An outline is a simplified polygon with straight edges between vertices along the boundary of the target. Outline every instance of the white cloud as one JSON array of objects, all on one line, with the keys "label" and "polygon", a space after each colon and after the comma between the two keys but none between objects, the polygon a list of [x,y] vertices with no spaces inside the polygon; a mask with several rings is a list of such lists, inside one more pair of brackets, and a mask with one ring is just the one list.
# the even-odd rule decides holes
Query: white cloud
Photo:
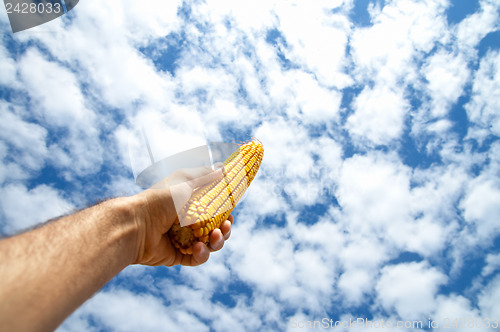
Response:
[{"label": "white cloud", "polygon": [[463,209],[463,214],[466,221],[474,225],[474,236],[476,233],[479,241],[492,240],[500,231],[500,226],[498,223],[498,216],[500,216],[500,184],[497,178],[490,179],[486,174],[471,181],[465,197],[461,205]]},{"label": "white cloud", "polygon": [[123,173],[110,176],[110,180],[103,183],[99,186],[100,195],[108,197],[131,196],[143,190],[135,183],[133,175],[131,171],[127,172],[130,168],[129,164],[125,165],[126,169],[122,169],[120,173]]},{"label": "white cloud", "polygon": [[9,152],[9,147],[2,141],[0,141],[0,160],[2,160],[0,170],[0,183],[3,184],[4,182],[16,180],[25,179],[29,176],[27,170],[24,169],[20,164],[6,160],[7,157],[11,155]]},{"label": "white cloud", "polygon": [[84,106],[84,98],[80,89],[78,81],[72,72],[49,60],[42,55],[37,49],[31,48],[25,54],[19,62],[20,73],[25,85],[26,91],[34,100],[33,112],[39,116],[40,120],[56,126],[71,126],[76,122],[92,131],[95,118],[95,114]]},{"label": "white cloud", "polygon": [[78,9],[72,12],[75,16],[69,25],[66,20],[53,20],[52,33],[32,33],[18,34],[18,38],[23,41],[32,39],[42,43],[55,58],[65,63],[76,72],[82,74],[81,81],[87,85],[89,93],[101,97],[106,104],[123,112],[135,112],[131,104],[140,100],[158,106],[164,104],[173,93],[169,74],[156,72],[151,61],[144,58],[136,48],[169,34],[178,28],[179,20],[177,13],[178,1],[165,2],[149,0],[147,5],[139,5],[132,1],[125,3],[117,1],[110,1],[105,3],[95,2],[80,3]]},{"label": "white cloud", "polygon": [[229,291],[227,281],[231,279],[230,267],[225,264],[225,262],[228,258],[228,251],[224,251],[220,252],[214,253],[210,255],[210,264],[206,264],[197,269],[182,269],[180,272],[180,276],[184,281],[187,284],[198,290],[202,290],[206,293],[215,293],[219,291]]},{"label": "white cloud", "polygon": [[[240,279],[251,283],[266,292],[270,292],[277,289],[278,291],[282,289],[281,285],[290,285],[289,283],[294,274],[294,267],[291,263],[293,259],[293,247],[291,242],[286,240],[289,236],[282,230],[274,229],[270,229],[266,231],[256,230],[250,233],[246,229],[239,228],[238,233],[231,236],[236,238],[231,245],[233,253],[231,259],[231,264]],[[243,242],[239,239],[244,236],[246,237]],[[264,271],[266,276],[265,278],[261,278]]]},{"label": "white cloud", "polygon": [[[206,320],[211,320],[214,316],[214,312],[217,308],[216,304],[211,302],[210,299],[213,293],[209,290],[206,291],[202,288],[184,285],[183,283],[175,283],[168,279],[163,279],[158,283],[160,292],[162,293],[164,298],[168,300],[171,305],[169,309],[177,309],[182,310],[188,313],[192,313],[201,319]],[[221,291],[225,287],[221,287]]]},{"label": "white cloud", "polygon": [[414,171],[412,178],[414,186],[411,191],[411,206],[410,210],[415,217],[416,223],[409,223],[407,231],[414,236],[409,237],[404,240],[407,244],[408,248],[416,251],[425,256],[433,255],[444,249],[448,242],[455,236],[459,226],[457,220],[457,214],[456,207],[464,192],[466,185],[470,179],[465,168],[449,165]]},{"label": "white cloud", "polygon": [[339,211],[334,214],[337,223],[348,232],[345,237],[345,242],[340,252],[345,272],[340,277],[338,287],[343,292],[345,304],[358,305],[372,291],[379,268],[389,259],[397,257],[399,251],[414,252],[429,258],[444,249],[448,240],[458,226],[448,218],[454,218],[454,206],[461,194],[463,186],[455,180],[464,175],[457,170],[447,169],[438,177],[430,173],[422,185],[410,189],[410,182],[420,182],[419,177],[415,178],[409,168],[401,164],[395,155],[377,154],[373,153],[365,156],[355,156],[344,161],[338,184],[337,196],[340,206]]},{"label": "white cloud", "polygon": [[338,185],[337,197],[346,219],[345,223],[353,232],[373,236],[382,236],[391,224],[403,223],[409,220],[410,195],[409,188],[409,169],[400,163],[394,155],[374,154],[364,156],[355,156],[344,161]]},{"label": "white cloud", "polygon": [[[245,90],[247,99],[250,104],[254,104],[261,105],[267,109],[270,99],[266,94],[263,81],[267,74],[262,68],[263,64],[256,64],[254,57],[260,59],[260,61],[264,62],[260,56],[252,55],[252,57],[245,57],[241,56],[234,60],[234,65],[237,72],[234,74],[240,77],[241,85]],[[262,40],[258,39],[254,43],[262,42]],[[244,112],[244,117],[251,114],[245,113]],[[256,48],[253,52],[257,53]],[[257,44],[253,47],[257,48]]]},{"label": "white cloud", "polygon": [[331,273],[331,266],[324,264],[323,257],[319,256],[316,249],[304,249],[302,250],[296,250],[295,257],[298,267],[298,273],[297,278],[304,287],[316,293],[320,293],[325,290],[328,291],[328,288],[323,286],[333,283],[333,279]]},{"label": "white cloud", "polygon": [[500,253],[498,254],[488,254],[486,257],[486,265],[483,269],[481,273],[482,276],[488,276],[492,274],[494,272],[500,270]]},{"label": "white cloud", "polygon": [[350,270],[343,273],[340,277],[338,283],[338,288],[341,293],[342,297],[342,303],[348,307],[354,306],[359,306],[363,301],[371,292],[374,280],[372,274],[368,271],[364,269],[359,269],[357,270]]},{"label": "white cloud", "polygon": [[209,102],[216,97],[225,96],[232,96],[238,92],[238,86],[235,77],[221,68],[212,69],[200,66],[196,66],[192,68],[186,67],[179,69],[176,75],[182,85],[182,90],[183,94],[197,96],[197,94],[201,93],[205,94],[204,99]]},{"label": "white cloud", "polygon": [[282,71],[277,68],[275,68],[269,72],[267,84],[272,101],[285,111],[288,117],[306,125],[313,124],[322,124],[326,122],[337,122],[338,118],[341,99],[341,95],[337,90],[328,88],[322,85],[313,75],[302,70],[292,70]]},{"label": "white cloud", "polygon": [[393,90],[385,86],[378,85],[373,88],[366,88],[357,96],[353,106],[355,113],[349,116],[346,126],[356,143],[360,145],[386,145],[391,144],[394,140],[399,138],[403,131],[405,116],[409,108],[408,102],[405,99],[402,91]]},{"label": "white cloud", "polygon": [[[211,300],[211,297],[216,294],[203,288],[196,287],[192,288],[165,280],[161,284],[165,298],[172,304],[167,309],[181,311],[192,314],[208,323],[212,329],[219,331],[250,330],[254,330],[258,329],[269,321],[273,323],[279,320],[278,303],[271,298],[259,296],[255,296],[251,299],[232,290],[227,286],[231,282],[226,278],[217,282],[215,292],[229,292],[233,301],[235,302],[234,306],[228,306],[220,302]],[[228,278],[234,278],[233,274]]]},{"label": "white cloud", "polygon": [[[447,326],[452,327],[452,324],[461,325],[465,322],[465,326],[469,329],[473,329],[466,325],[472,320],[476,323],[481,321],[485,316],[481,317],[479,309],[474,308],[469,300],[463,296],[455,294],[451,295],[447,296],[438,295],[436,299],[436,310],[430,317],[434,325],[434,326],[444,328]],[[488,331],[490,329],[479,326],[476,326],[475,331]]]},{"label": "white cloud", "polygon": [[500,276],[496,276],[481,292],[478,298],[478,303],[482,313],[483,317],[487,318],[492,317],[496,317],[491,319],[497,319],[500,315]]},{"label": "white cloud", "polygon": [[26,91],[31,98],[31,104],[29,108],[33,113],[38,121],[53,130],[60,131],[60,135],[67,138],[67,140],[60,140],[57,145],[53,144],[48,147],[50,152],[50,160],[59,167],[66,168],[65,177],[73,177],[69,173],[84,174],[94,171],[101,166],[103,151],[98,139],[99,132],[96,126],[97,118],[95,113],[88,108],[77,79],[71,71],[44,57],[38,50],[31,48],[24,55],[19,62],[20,72]]},{"label": "white cloud", "polygon": [[9,56],[7,51],[3,44],[0,43],[0,60],[1,58],[0,67],[0,85],[11,86],[15,85],[17,70],[15,61]]},{"label": "white cloud", "polygon": [[299,220],[296,211],[294,214],[289,213],[287,217],[287,226],[294,238],[299,242],[301,247],[306,248],[312,248],[317,250],[316,254],[323,257],[324,262],[328,262],[328,265],[334,268],[339,262],[339,253],[341,253],[346,244],[346,239],[343,231],[333,218],[328,214],[322,217],[316,222],[311,225],[311,220]]},{"label": "white cloud", "polygon": [[31,170],[39,170],[44,166],[48,151],[46,143],[47,130],[40,125],[30,122],[24,121],[18,113],[22,113],[21,109],[5,102],[0,101],[0,117],[2,120],[0,123],[0,139],[9,144],[10,146],[3,156],[2,160],[8,159],[23,168]]},{"label": "white cloud", "polygon": [[[165,306],[162,299],[156,296],[148,294],[137,294],[128,290],[120,289],[101,292],[96,295],[79,309],[75,312],[74,316],[80,319],[75,321],[81,322],[81,319],[90,319],[95,322],[97,322],[103,327],[119,331],[158,331],[167,329],[177,331],[181,330],[186,331],[208,331],[208,327],[197,318],[191,314]],[[72,328],[66,327],[71,330]]]},{"label": "white cloud", "polygon": [[[227,34],[226,28],[220,23],[225,21],[231,23],[231,30],[241,32],[249,39],[265,37],[266,31],[275,28],[279,29],[289,46],[286,50],[287,57],[315,73],[321,83],[342,88],[349,82],[348,76],[343,72],[345,47],[347,43],[347,33],[350,28],[345,16],[331,13],[331,9],[341,6],[342,2],[318,2],[304,6],[301,2],[284,3],[277,1],[254,2],[250,3],[218,1],[210,1],[205,4],[193,8],[193,16],[200,21],[213,27],[217,33],[213,38],[212,43],[204,45],[204,49],[215,55],[213,47],[224,51],[216,55],[223,63],[227,62],[228,55],[233,53],[231,45],[227,41],[235,44],[234,34]],[[295,23],[301,21],[300,27]],[[225,39],[220,37],[225,35]],[[204,31],[204,35],[208,34]]]},{"label": "white cloud", "polygon": [[[255,131],[255,135],[263,142],[265,149],[262,167],[262,174],[268,174],[273,177],[262,179],[273,181],[268,185],[274,195],[279,194],[282,189],[297,204],[311,204],[321,196],[324,186],[330,185],[329,181],[322,182],[320,178],[314,174],[315,168],[321,171],[329,171],[338,167],[340,163],[340,153],[336,148],[336,144],[325,138],[320,139],[317,144],[313,144],[308,135],[306,128],[292,121],[279,120],[275,122],[265,122]],[[328,159],[328,162],[315,162],[313,154],[322,155],[321,161]],[[323,150],[323,153],[316,153],[318,148],[332,144],[330,148]]]},{"label": "white cloud", "polygon": [[337,91],[333,90],[329,90],[320,86],[316,80],[310,75],[300,72],[292,78],[293,80],[292,94],[302,112],[299,119],[306,123],[322,123],[338,117],[338,112],[340,105],[341,97]]},{"label": "white cloud", "polygon": [[22,185],[8,185],[0,189],[2,199],[0,202],[5,222],[2,229],[7,233],[12,233],[32,226],[52,218],[60,216],[69,212],[75,207],[56,190],[46,185],[40,185],[34,188],[29,189]]},{"label": "white cloud", "polygon": [[451,107],[458,99],[462,95],[464,86],[468,79],[469,74],[466,63],[463,58],[442,51],[427,59],[427,63],[423,69],[424,75],[428,83],[429,93],[432,99],[430,107],[430,113],[435,117],[441,117],[445,115],[449,112]]},{"label": "white cloud", "polygon": [[2,31],[4,30],[6,31],[11,28],[10,27],[7,12],[2,11],[0,14],[0,20]]},{"label": "white cloud", "polygon": [[313,72],[320,82],[326,85],[342,88],[350,84],[351,80],[344,73],[344,68],[347,64],[344,56],[351,27],[344,15],[332,14],[332,9],[340,5],[342,3],[320,2],[313,3],[291,2],[277,4],[276,13],[279,18],[279,27],[288,45],[285,54],[292,62],[297,63],[309,71]]},{"label": "white cloud", "polygon": [[389,248],[382,241],[372,240],[366,240],[366,236],[354,229],[350,229],[343,239],[344,245],[340,248],[337,254],[340,260],[339,264],[342,266],[342,274],[340,274],[338,282],[339,299],[344,307],[354,307],[362,305],[367,298],[372,296],[374,289],[377,275],[381,266],[389,259],[390,255]]},{"label": "white cloud", "polygon": [[217,306],[217,310],[215,312],[217,319],[213,321],[213,326],[214,330],[221,331],[225,331],[229,332],[239,330],[258,330],[262,326],[262,322],[260,322],[259,317],[256,312],[256,308],[250,308],[242,301],[238,301],[235,308],[232,310],[228,310],[223,306]]},{"label": "white cloud", "polygon": [[[274,216],[278,215],[288,207],[281,193],[282,191],[282,186],[273,181],[266,181],[258,176],[252,183],[246,194],[241,202],[241,209],[243,210],[245,218],[249,218],[246,222],[254,221],[253,222],[261,216]],[[248,206],[249,211],[243,209]],[[252,207],[258,206],[258,208],[254,208]]]},{"label": "white cloud", "polygon": [[440,286],[446,282],[447,277],[437,269],[424,262],[418,263],[404,263],[391,266],[387,266],[382,269],[381,276],[376,286],[377,292],[377,298],[383,309],[389,311],[395,310],[400,318],[407,319],[425,319],[432,312],[435,305],[435,296]]},{"label": "white cloud", "polygon": [[[328,223],[322,223],[311,235],[299,230],[304,228],[298,225],[292,234],[283,229],[277,228],[271,225],[266,226],[267,230],[263,230],[244,225],[239,225],[235,228],[228,246],[231,250],[229,261],[232,270],[239,279],[251,285],[255,296],[274,296],[281,305],[293,308],[305,308],[320,313],[333,295],[334,278],[335,270],[331,258],[333,253],[332,245],[338,248],[338,244],[330,244],[331,237],[318,242],[311,237],[319,231],[329,229]],[[298,249],[294,249],[294,244],[303,245],[304,236],[312,241]],[[318,250],[318,245],[327,251]]]},{"label": "white cloud", "polygon": [[[389,227],[388,232],[388,236],[398,248],[403,248],[407,251],[417,253],[425,257],[430,257],[442,251],[445,247],[447,243],[446,241],[450,233],[449,227],[445,227],[429,217],[424,218],[417,218],[410,222],[401,223],[397,226]],[[405,234],[405,236],[401,236],[401,234]]]},{"label": "white cloud", "polygon": [[499,3],[494,0],[480,0],[480,10],[477,12],[470,15],[460,22],[456,29],[457,29],[456,34],[458,40],[457,44],[464,53],[470,54],[476,51],[474,49],[478,44],[488,33],[498,29],[499,25],[498,11],[500,7]]},{"label": "white cloud", "polygon": [[276,1],[267,1],[263,0],[250,2],[237,2],[225,0],[210,0],[200,6],[194,7],[196,18],[200,20],[206,20],[209,22],[219,22],[227,19],[238,28],[248,33],[257,30],[259,30],[268,25],[274,21],[273,13],[273,9],[276,5]]},{"label": "white cloud", "polygon": [[407,0],[391,1],[380,11],[372,10],[372,16],[373,26],[354,30],[351,42],[353,58],[355,66],[354,70],[360,80],[373,80],[390,87],[396,87],[402,83],[410,81],[415,78],[415,58],[419,58],[421,52],[429,52],[437,41],[443,42],[447,40],[448,36],[442,17],[445,5],[445,1],[428,1],[416,2]]},{"label": "white cloud", "polygon": [[481,143],[488,135],[500,135],[500,116],[497,114],[500,107],[500,52],[497,51],[487,52],[486,58],[481,59],[479,70],[476,72],[473,83],[471,101],[465,106],[469,121],[473,124],[468,131],[468,137],[476,139]]}]

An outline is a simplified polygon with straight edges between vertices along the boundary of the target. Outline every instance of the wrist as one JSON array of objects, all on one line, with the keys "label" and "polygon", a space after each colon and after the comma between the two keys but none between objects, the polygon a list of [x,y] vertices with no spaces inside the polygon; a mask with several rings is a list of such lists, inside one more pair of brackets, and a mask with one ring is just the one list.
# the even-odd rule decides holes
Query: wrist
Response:
[{"label": "wrist", "polygon": [[111,216],[110,221],[114,224],[113,226],[116,230],[115,237],[122,250],[125,265],[133,264],[137,260],[137,256],[141,245],[140,241],[142,232],[142,215],[141,202],[135,195],[130,197],[124,197],[116,198],[106,202],[111,210]]},{"label": "wrist", "polygon": [[131,197],[127,198],[131,203],[129,205],[134,215],[133,219],[136,227],[135,232],[136,239],[134,246],[136,249],[135,259],[132,264],[157,265],[158,257],[165,255],[165,249],[166,243],[164,237],[176,219],[177,216],[169,187],[163,182],[163,186],[159,186],[151,188]]}]

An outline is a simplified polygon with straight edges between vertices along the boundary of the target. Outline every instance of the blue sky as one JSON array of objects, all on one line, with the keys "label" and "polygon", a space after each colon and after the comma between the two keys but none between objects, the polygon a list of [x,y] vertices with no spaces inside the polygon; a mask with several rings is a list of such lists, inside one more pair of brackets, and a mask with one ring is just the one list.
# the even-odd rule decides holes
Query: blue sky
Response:
[{"label": "blue sky", "polygon": [[[12,35],[5,10],[0,11],[0,231],[7,235],[107,197],[138,193],[129,156],[130,142],[145,127],[156,159],[202,144],[204,140],[243,141],[255,136],[265,144],[265,160],[244,201],[234,210],[236,220],[230,241],[204,265],[197,268],[129,266],[63,323],[58,331],[217,331],[294,330],[310,321],[364,319],[375,321],[435,321],[451,323],[465,319],[500,319],[500,9],[498,0],[410,0],[262,1],[81,1],[69,14],[41,26]],[[138,168],[141,148],[135,145]]]}]

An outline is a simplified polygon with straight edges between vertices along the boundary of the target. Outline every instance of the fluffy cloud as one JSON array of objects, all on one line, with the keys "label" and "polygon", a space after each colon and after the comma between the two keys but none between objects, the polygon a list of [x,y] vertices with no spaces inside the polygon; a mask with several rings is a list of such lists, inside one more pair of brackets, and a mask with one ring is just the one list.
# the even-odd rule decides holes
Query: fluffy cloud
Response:
[{"label": "fluffy cloud", "polygon": [[285,53],[291,61],[300,65],[305,69],[313,72],[320,82],[332,86],[342,88],[349,84],[349,79],[344,73],[344,67],[347,63],[344,56],[350,30],[350,26],[344,15],[332,15],[331,10],[341,5],[340,0],[335,3],[318,2],[313,5],[299,2],[281,3],[276,7],[276,14],[280,17],[279,28],[283,33],[288,46]]},{"label": "fluffy cloud", "polygon": [[483,289],[479,297],[479,306],[484,317],[497,317],[500,313],[500,307],[499,303],[500,297],[500,277],[497,276]]},{"label": "fluffy cloud", "polygon": [[450,111],[450,106],[455,103],[462,93],[465,84],[468,78],[468,74],[467,63],[459,56],[455,56],[446,52],[441,52],[434,55],[427,60],[427,64],[424,68],[424,75],[428,83],[429,94],[432,99],[430,107],[431,114],[435,117],[441,117]]},{"label": "fluffy cloud", "polygon": [[444,284],[447,278],[443,273],[434,268],[430,267],[425,262],[417,263],[400,264],[393,266],[387,266],[382,269],[382,274],[377,284],[377,295],[379,302],[384,309],[390,312],[393,310],[401,317],[405,319],[425,319],[433,310],[436,294],[440,285]]},{"label": "fluffy cloud", "polygon": [[[468,324],[470,320],[478,320],[482,319],[479,310],[475,309],[467,298],[456,294],[449,296],[438,296],[436,300],[436,310],[432,316],[432,321],[443,327],[450,321],[454,324],[456,318],[459,325],[463,323],[459,320],[466,319]],[[488,330],[480,327],[474,329],[478,331]]]},{"label": "fluffy cloud", "polygon": [[353,32],[351,44],[355,68],[354,72],[358,74],[359,79],[378,81],[382,84],[391,87],[397,86],[402,82],[407,82],[415,77],[415,60],[420,57],[417,52],[429,52],[437,41],[443,42],[449,37],[441,16],[445,8],[445,1],[428,1],[416,2],[407,0],[391,1],[384,8],[374,7],[371,13],[372,26],[365,28],[357,29]]},{"label": "fluffy cloud", "polygon": [[500,135],[500,118],[497,111],[500,106],[499,102],[500,98],[500,52],[494,51],[489,53],[481,60],[479,69],[476,73],[473,85],[473,92],[471,100],[466,106],[469,121],[474,125],[469,129],[468,136],[481,142],[489,135]]},{"label": "fluffy cloud", "polygon": [[3,226],[4,233],[12,233],[32,226],[51,218],[71,212],[73,205],[56,190],[46,185],[42,185],[29,189],[21,185],[9,185],[1,188],[1,194],[2,198],[1,202],[2,213],[6,222]]},{"label": "fluffy cloud", "polygon": [[486,259],[487,265],[483,268],[482,273],[483,276],[487,276],[500,269],[500,254],[487,254]]},{"label": "fluffy cloud", "polygon": [[284,72],[276,71],[272,73],[270,84],[271,94],[279,96],[281,102],[288,107],[287,112],[289,116],[307,124],[322,123],[326,121],[338,121],[338,119],[341,97],[338,91],[321,86],[315,77],[301,70],[292,70]]},{"label": "fluffy cloud", "polygon": [[84,106],[84,99],[76,78],[72,72],[65,68],[47,59],[36,49],[32,48],[26,52],[19,62],[21,78],[22,78],[27,92],[37,106],[33,108],[33,112],[43,121],[56,126],[70,126],[76,122],[86,127],[91,131],[95,120],[95,114]]},{"label": "fluffy cloud", "polygon": [[159,106],[167,100],[169,85],[169,74],[157,73],[151,61],[144,58],[136,47],[140,47],[160,37],[166,36],[177,28],[178,20],[176,13],[179,2],[173,1],[166,3],[159,1],[150,1],[147,6],[139,6],[131,0],[128,4],[114,1],[105,3],[80,3],[77,11],[73,11],[75,17],[71,20],[55,20],[50,23],[54,31],[50,33],[32,34],[28,31],[18,35],[20,40],[35,40],[42,43],[48,49],[52,56],[64,62],[76,72],[82,74],[81,81],[87,85],[88,92],[101,97],[103,102],[123,112],[131,109],[129,104],[141,100]]},{"label": "fluffy cloud", "polygon": [[126,290],[118,290],[114,291],[101,292],[83,306],[67,323],[60,328],[61,331],[72,330],[77,326],[85,326],[85,320],[91,317],[94,321],[98,322],[101,327],[110,328],[121,331],[137,331],[138,329],[146,331],[156,331],[165,329],[165,327],[175,330],[198,331],[208,331],[208,327],[202,322],[194,316],[178,310],[173,310],[166,307],[163,303],[162,299],[149,294],[140,295]]},{"label": "fluffy cloud", "polygon": [[380,154],[365,156],[354,156],[344,162],[338,186],[338,199],[343,211],[346,215],[349,225],[353,232],[375,235],[382,235],[390,225],[396,222],[403,223],[408,220],[410,199],[409,184],[409,169],[401,164],[393,157]]},{"label": "fluffy cloud", "polygon": [[500,200],[500,183],[495,179],[490,179],[484,176],[480,176],[472,181],[466,196],[462,203],[464,211],[464,216],[467,221],[474,224],[474,232],[477,232],[478,240],[493,240],[500,230],[497,217],[500,213],[500,207],[498,203]]},{"label": "fluffy cloud", "polygon": [[323,307],[328,304],[329,297],[333,295],[333,276],[334,270],[330,264],[325,264],[326,255],[319,253],[315,248],[307,247],[297,250],[293,250],[293,244],[301,239],[301,234],[296,234],[298,238],[291,238],[285,231],[271,228],[267,231],[257,230],[250,231],[245,227],[237,227],[238,234],[232,239],[230,263],[239,279],[254,285],[254,291],[262,296],[273,295],[282,305],[286,305],[292,308],[307,308],[319,313],[323,311]]},{"label": "fluffy cloud", "polygon": [[[69,173],[83,174],[95,170],[102,161],[102,149],[98,137],[99,133],[96,128],[96,114],[85,105],[85,100],[75,75],[69,70],[47,59],[37,49],[29,49],[19,61],[20,75],[24,84],[26,93],[31,97],[30,111],[40,123],[56,132],[60,135],[69,138],[65,141],[61,141],[59,145],[52,145],[48,147],[51,153],[50,158],[58,167],[71,168]],[[92,147],[89,151],[88,145]]]},{"label": "fluffy cloud", "polygon": [[2,44],[0,44],[0,58],[3,60],[0,64],[0,85],[10,86],[14,84],[16,76],[16,65],[13,59],[8,56],[8,52]]},{"label": "fluffy cloud", "polygon": [[405,114],[407,113],[409,106],[403,95],[402,91],[394,91],[387,87],[379,85],[371,89],[367,87],[357,96],[353,106],[354,112],[347,120],[346,128],[347,128],[358,144],[379,145],[388,145],[402,134],[404,127]]},{"label": "fluffy cloud", "polygon": [[475,53],[474,49],[477,45],[488,33],[497,29],[499,24],[498,11],[500,5],[495,0],[479,0],[480,10],[465,18],[457,27],[456,33],[458,40],[458,46],[467,54]]},{"label": "fluffy cloud", "polygon": [[40,125],[30,122],[24,121],[18,113],[22,113],[22,109],[4,102],[0,102],[0,116],[2,120],[0,124],[0,138],[7,143],[9,147],[2,156],[2,160],[7,164],[14,165],[30,170],[38,170],[43,167],[48,151],[46,143],[47,130]]}]

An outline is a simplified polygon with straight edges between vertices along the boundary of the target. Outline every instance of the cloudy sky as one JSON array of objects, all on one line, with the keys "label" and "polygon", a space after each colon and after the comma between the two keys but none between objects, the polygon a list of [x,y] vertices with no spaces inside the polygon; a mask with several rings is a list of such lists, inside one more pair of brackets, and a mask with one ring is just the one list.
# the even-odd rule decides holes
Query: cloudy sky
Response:
[{"label": "cloudy sky", "polygon": [[[258,176],[234,213],[236,220],[230,241],[204,265],[196,268],[128,267],[64,322],[58,331],[224,331],[295,330],[314,321],[361,319],[380,322],[432,321],[456,331],[469,318],[485,326],[500,316],[500,2],[495,0],[332,0],[328,1],[126,0],[82,0],[68,15],[36,28],[12,34],[5,10],[0,11],[0,233],[7,235],[103,198],[138,193],[130,158],[131,138],[144,127],[157,158],[201,144],[206,140],[243,141],[255,136],[263,142],[266,154]],[[138,151],[132,159],[140,162]]]}]

